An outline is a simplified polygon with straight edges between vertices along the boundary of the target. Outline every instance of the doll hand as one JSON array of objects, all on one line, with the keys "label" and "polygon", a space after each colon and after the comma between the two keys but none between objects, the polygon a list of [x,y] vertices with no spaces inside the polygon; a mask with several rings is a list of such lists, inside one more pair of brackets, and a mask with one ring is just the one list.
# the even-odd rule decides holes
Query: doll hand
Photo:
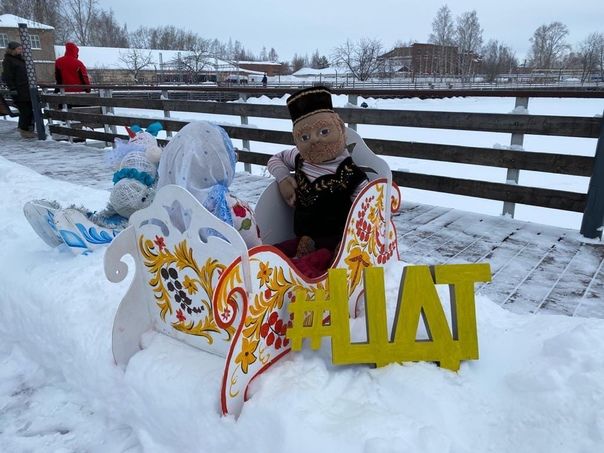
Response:
[{"label": "doll hand", "polygon": [[279,182],[279,190],[282,196],[285,201],[290,207],[294,207],[296,199],[296,195],[295,191],[297,187],[297,184],[295,180],[292,176],[289,176]]},{"label": "doll hand", "polygon": [[311,237],[307,236],[302,236],[298,243],[296,254],[296,258],[300,258],[309,254],[315,251],[315,242]]}]

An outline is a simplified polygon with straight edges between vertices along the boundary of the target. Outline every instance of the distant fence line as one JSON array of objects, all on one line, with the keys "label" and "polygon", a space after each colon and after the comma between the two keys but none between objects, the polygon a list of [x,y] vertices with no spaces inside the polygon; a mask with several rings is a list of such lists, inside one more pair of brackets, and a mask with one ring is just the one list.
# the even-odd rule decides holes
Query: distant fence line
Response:
[{"label": "distant fence line", "polygon": [[[604,130],[602,118],[546,115],[478,113],[366,109],[354,107],[360,98],[442,98],[460,96],[515,97],[517,107],[528,107],[529,98],[544,97],[567,98],[604,98],[604,90],[431,90],[391,90],[333,89],[334,94],[347,95],[351,107],[335,109],[352,129],[358,124],[511,133],[511,145],[521,145],[525,134],[571,137],[599,138],[594,157],[550,153],[377,139],[366,139],[368,146],[381,155],[504,168],[508,170],[505,183],[500,183],[393,170],[394,180],[403,187],[504,201],[504,212],[513,215],[516,203],[584,213],[581,233],[588,237],[598,237],[601,233],[598,229],[604,222],[604,169]],[[110,142],[117,136],[116,126],[140,125],[144,127],[154,121],[160,120],[170,136],[189,122],[170,118],[172,111],[239,116],[242,126],[222,125],[232,138],[242,140],[245,149],[239,153],[239,160],[247,164],[265,165],[271,155],[250,150],[250,141],[288,145],[294,144],[290,132],[247,127],[249,117],[290,119],[286,106],[250,104],[245,102],[248,97],[264,95],[276,97],[291,93],[292,89],[244,87],[169,87],[94,85],[95,94],[42,94],[42,102],[47,105],[43,115],[49,120],[51,133]],[[553,188],[541,188],[517,185],[519,170],[591,177],[588,193],[571,192]],[[222,102],[181,99],[173,99],[172,93],[188,92],[216,97],[242,99],[242,102]],[[152,118],[134,115],[114,115],[114,108],[156,110],[159,114]],[[133,95],[138,92],[159,93],[156,99]],[[87,106],[82,109],[57,110],[58,105]],[[73,128],[74,123],[91,126],[104,131]],[[113,95],[124,89],[130,93],[127,97]],[[53,124],[58,120],[65,124]]]}]

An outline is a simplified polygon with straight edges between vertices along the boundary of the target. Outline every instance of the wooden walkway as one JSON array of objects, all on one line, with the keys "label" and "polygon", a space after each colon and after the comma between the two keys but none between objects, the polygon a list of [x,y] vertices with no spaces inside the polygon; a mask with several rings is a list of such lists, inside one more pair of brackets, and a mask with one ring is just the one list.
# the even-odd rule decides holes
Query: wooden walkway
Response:
[{"label": "wooden walkway", "polygon": [[[440,207],[404,202],[400,214],[395,217],[401,259],[407,263],[430,264],[490,262],[494,281],[477,287],[477,291],[505,308],[518,313],[539,313],[604,318],[604,244],[595,241],[584,242],[577,231]],[[111,172],[104,163],[101,150],[90,146],[48,141],[44,142],[20,140],[16,134],[15,123],[0,121],[0,155],[51,177],[89,186],[106,189],[111,188]],[[245,200],[255,204],[261,192],[271,182],[268,178],[239,173],[230,189]]]}]

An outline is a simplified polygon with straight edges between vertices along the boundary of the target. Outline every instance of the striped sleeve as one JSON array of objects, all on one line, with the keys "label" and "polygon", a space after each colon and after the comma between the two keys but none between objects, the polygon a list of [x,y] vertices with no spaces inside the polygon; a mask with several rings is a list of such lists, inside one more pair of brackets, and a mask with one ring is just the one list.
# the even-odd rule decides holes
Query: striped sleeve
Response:
[{"label": "striped sleeve", "polygon": [[296,147],[282,151],[272,156],[267,163],[268,172],[279,182],[286,178],[295,168],[295,161],[296,157],[299,153]]}]

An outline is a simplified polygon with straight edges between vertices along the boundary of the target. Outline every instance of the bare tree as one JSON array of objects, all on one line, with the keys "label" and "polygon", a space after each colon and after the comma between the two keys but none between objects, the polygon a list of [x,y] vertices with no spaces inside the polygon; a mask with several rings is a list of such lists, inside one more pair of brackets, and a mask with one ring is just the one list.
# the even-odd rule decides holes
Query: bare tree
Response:
[{"label": "bare tree", "polygon": [[393,49],[405,47],[409,47],[418,42],[418,41],[414,39],[410,39],[406,41],[399,39],[393,44]]},{"label": "bare tree", "polygon": [[236,61],[252,61],[256,59],[256,58],[252,52],[245,49],[245,48],[240,41],[236,40],[233,46],[233,54],[232,59]]},{"label": "bare tree", "polygon": [[447,61],[447,56],[450,55],[445,46],[450,46],[454,45],[455,32],[454,23],[451,12],[448,6],[445,3],[438,11],[432,23],[432,32],[429,38],[429,42],[438,46],[439,46],[438,53],[438,70],[441,75],[450,72],[450,68],[454,66],[451,61]]},{"label": "bare tree", "polygon": [[294,54],[294,57],[292,58],[291,67],[292,72],[295,72],[309,65],[307,56],[298,56],[298,54]]},{"label": "bare tree", "polygon": [[133,48],[146,49],[151,49],[150,42],[150,29],[146,27],[140,27],[129,34],[128,37],[129,46]]},{"label": "bare tree", "polygon": [[119,53],[119,60],[123,63],[125,67],[133,76],[134,81],[138,83],[140,72],[145,68],[150,66],[154,63],[151,52],[143,49],[131,48]]},{"label": "bare tree", "polygon": [[604,81],[604,37],[600,42],[598,48],[598,55],[597,57],[598,63],[600,70],[600,81]]},{"label": "bare tree", "polygon": [[291,65],[290,67],[290,62],[286,61],[282,61],[278,63],[282,66],[281,67],[280,73],[283,74],[291,74],[292,72]]},{"label": "bare tree", "polygon": [[488,81],[490,82],[494,81],[499,74],[512,72],[517,66],[518,62],[512,49],[508,46],[496,40],[490,40],[484,47],[482,50],[482,68]]},{"label": "bare tree", "polygon": [[120,25],[115,18],[112,9],[105,11],[101,10],[93,19],[93,24],[91,36],[91,45],[103,47],[120,47],[125,48],[129,47],[127,26],[120,26]]},{"label": "bare tree", "polygon": [[445,3],[438,11],[432,23],[432,32],[429,38],[429,42],[433,44],[445,46],[454,45],[455,39],[455,32],[454,23],[451,12],[451,11]]},{"label": "bare tree", "polygon": [[129,35],[129,39],[131,47],[164,50],[188,50],[195,45],[195,41],[199,38],[197,34],[189,31],[185,31],[178,29],[174,26],[170,26],[150,27],[140,27]]},{"label": "bare tree", "polygon": [[328,57],[322,56],[320,55],[318,49],[313,53],[313,54],[311,58],[310,65],[311,68],[319,69],[323,69],[329,66],[329,62],[327,58]]},{"label": "bare tree", "polygon": [[278,60],[278,55],[275,49],[271,47],[270,52],[269,50],[268,57],[269,61],[273,62],[277,62]]},{"label": "bare tree", "polygon": [[594,32],[589,35],[579,46],[579,56],[581,63],[582,74],[581,81],[583,83],[593,74],[597,72],[602,73],[602,60],[604,57],[604,33]]},{"label": "bare tree", "polygon": [[73,37],[79,45],[86,46],[91,44],[91,40],[93,29],[94,20],[98,14],[97,0],[63,0],[62,5],[62,14],[68,27],[73,33]]},{"label": "bare tree", "polygon": [[334,49],[333,60],[336,64],[341,64],[346,66],[357,79],[364,81],[368,79],[379,70],[380,63],[378,59],[382,52],[382,45],[381,41],[374,39],[363,38],[356,42],[348,40],[342,45]]},{"label": "bare tree", "polygon": [[535,30],[533,36],[530,40],[531,44],[530,63],[532,67],[548,69],[553,68],[560,64],[565,54],[570,48],[565,39],[569,32],[567,26],[559,22],[553,22],[547,25],[542,25]]},{"label": "bare tree", "polygon": [[190,50],[183,55],[178,61],[172,61],[178,65],[180,70],[184,70],[189,75],[189,79],[193,82],[198,82],[201,74],[203,70],[209,63],[211,55],[210,51],[212,42],[206,39],[198,38]]},{"label": "bare tree", "polygon": [[211,41],[210,48],[210,53],[213,57],[222,58],[226,58],[226,46],[217,39],[215,38]]},{"label": "bare tree", "polygon": [[460,69],[463,79],[473,72],[483,40],[482,35],[483,31],[481,27],[475,10],[464,13],[457,18],[456,23],[456,30],[455,37],[456,43],[459,49],[460,65]]}]

